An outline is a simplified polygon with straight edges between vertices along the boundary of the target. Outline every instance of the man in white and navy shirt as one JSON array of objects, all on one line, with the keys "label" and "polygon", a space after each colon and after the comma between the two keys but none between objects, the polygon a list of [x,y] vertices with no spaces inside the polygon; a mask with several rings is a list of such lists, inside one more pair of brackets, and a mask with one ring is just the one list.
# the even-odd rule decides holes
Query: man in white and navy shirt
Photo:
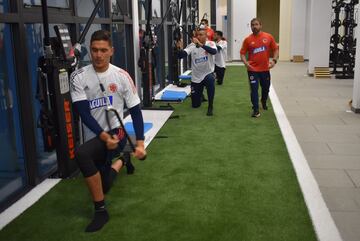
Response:
[{"label": "man in white and navy shirt", "polygon": [[104,195],[110,188],[116,176],[120,169],[124,164],[129,168],[129,166],[121,159],[112,162],[113,156],[121,152],[126,143],[126,138],[118,120],[115,115],[109,118],[112,127],[108,126],[106,115],[106,109],[109,104],[116,109],[121,117],[123,116],[123,107],[125,102],[130,113],[133,123],[136,136],[136,148],[134,154],[135,158],[142,159],[146,154],[144,147],[144,128],[143,119],[140,107],[140,100],[137,94],[133,81],[127,72],[111,64],[110,59],[113,54],[113,48],[110,34],[108,31],[100,30],[93,33],[91,37],[90,48],[90,52],[92,59],[92,64],[84,67],[74,72],[71,76],[71,95],[74,107],[79,114],[85,126],[85,142],[76,150],[75,157],[80,170],[85,178],[86,182],[94,203],[95,212],[92,220],[85,230],[87,232],[94,232],[102,228],[109,219],[109,215],[105,207]]},{"label": "man in white and navy shirt", "polygon": [[[192,38],[192,43],[189,44],[184,50],[180,50],[178,56],[180,58],[184,58],[191,54],[192,77],[191,82],[191,93],[192,107],[197,108],[201,106],[203,89],[206,87],[208,96],[208,108],[207,115],[212,117],[213,113],[213,104],[215,92],[215,87],[214,83],[215,81],[213,71],[214,73],[214,56],[217,52],[216,44],[212,41],[207,41],[207,32],[205,28],[201,28],[196,31],[196,36]],[[177,45],[180,49],[182,43],[178,41]]]},{"label": "man in white and navy shirt", "polygon": [[226,65],[225,61],[226,61],[227,42],[225,38],[223,37],[223,33],[220,31],[215,31],[214,38],[218,52],[215,56],[215,71],[217,82],[220,86],[221,85],[223,84],[224,74],[225,76]]}]

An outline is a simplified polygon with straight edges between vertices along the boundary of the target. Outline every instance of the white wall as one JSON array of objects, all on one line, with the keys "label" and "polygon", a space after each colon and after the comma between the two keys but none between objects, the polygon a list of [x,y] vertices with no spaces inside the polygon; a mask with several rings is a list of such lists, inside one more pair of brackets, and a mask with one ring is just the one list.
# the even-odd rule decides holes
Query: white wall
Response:
[{"label": "white wall", "polygon": [[[357,112],[360,112],[360,48],[358,47],[357,47],[355,64],[355,69],[354,67],[355,72],[353,90],[352,109]],[[357,27],[355,31],[356,35],[356,36],[360,36],[360,27]],[[359,46],[360,46],[360,40],[358,37],[357,39],[356,46]]]},{"label": "white wall", "polygon": [[280,20],[279,41],[279,59],[282,60],[288,61],[291,57],[291,32],[292,27],[291,25],[292,19],[291,14],[292,16],[292,0],[280,0]]},{"label": "white wall", "polygon": [[225,0],[217,0],[216,3],[216,24],[217,28],[216,30],[224,31],[223,26],[223,16],[227,15],[227,1]]},{"label": "white wall", "polygon": [[311,5],[311,0],[306,0],[307,4],[306,17],[305,34],[305,46],[304,55],[304,59],[309,59],[310,34],[310,27]]},{"label": "white wall", "polygon": [[309,75],[314,73],[314,67],[329,67],[329,52],[331,29],[331,21],[332,5],[332,1],[328,0],[311,0],[310,33],[309,60],[308,71]]},{"label": "white wall", "polygon": [[207,14],[207,18],[210,26],[211,22],[211,5],[209,0],[199,0],[199,21],[201,21],[201,20],[204,15],[205,12]]},{"label": "white wall", "polygon": [[292,22],[291,51],[291,59],[294,55],[298,55],[305,56],[305,52],[306,32],[306,21],[307,1],[305,0],[293,0],[292,11]]},{"label": "white wall", "polygon": [[[231,41],[230,45],[227,47],[232,49],[229,49],[228,54],[228,60],[240,60],[240,50],[243,40],[247,36],[251,33],[250,22],[252,18],[256,17],[257,7],[257,1],[253,0],[232,0],[228,2],[228,9],[227,7],[228,15],[228,42]],[[228,13],[231,11],[231,14]]]}]

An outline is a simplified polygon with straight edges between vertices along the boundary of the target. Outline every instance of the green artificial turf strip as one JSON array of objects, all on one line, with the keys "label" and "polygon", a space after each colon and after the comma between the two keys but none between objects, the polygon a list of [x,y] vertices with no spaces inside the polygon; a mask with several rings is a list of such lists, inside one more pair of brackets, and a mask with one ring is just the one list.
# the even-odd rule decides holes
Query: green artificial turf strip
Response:
[{"label": "green artificial turf strip", "polygon": [[176,110],[172,115],[179,115],[178,119],[169,119],[157,135],[163,137],[154,139],[148,148],[148,158],[145,162],[135,161],[136,174],[128,176],[123,170],[106,199],[111,218],[102,230],[92,235],[82,232],[90,220],[93,208],[84,180],[80,177],[76,179],[64,180],[18,218],[0,232],[0,240],[32,240],[36,241],[67,240],[104,240],[141,241],[145,240],[160,241],[186,241],[197,240],[201,241],[280,240],[288,241],[295,240],[317,240],[283,140],[270,103],[268,111],[262,111],[261,118],[250,118],[251,110],[249,91],[246,73],[244,67],[228,67],[223,87],[217,85],[213,117],[206,116],[207,102],[198,109],[191,109],[189,99],[182,104],[174,106]]}]

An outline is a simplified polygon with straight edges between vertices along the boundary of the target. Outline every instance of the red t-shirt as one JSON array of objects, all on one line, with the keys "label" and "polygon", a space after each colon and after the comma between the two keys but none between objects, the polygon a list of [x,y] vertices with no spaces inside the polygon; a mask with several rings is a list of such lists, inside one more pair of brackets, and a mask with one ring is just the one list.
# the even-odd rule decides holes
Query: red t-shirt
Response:
[{"label": "red t-shirt", "polygon": [[207,33],[207,37],[209,41],[213,41],[214,34],[214,30],[212,28],[208,27],[206,29]]},{"label": "red t-shirt", "polygon": [[240,54],[244,55],[248,52],[248,60],[249,64],[253,67],[252,71],[256,72],[260,72],[269,71],[269,64],[270,52],[279,49],[272,35],[265,32],[261,32],[257,35],[251,34],[243,41],[242,47],[240,51]]}]

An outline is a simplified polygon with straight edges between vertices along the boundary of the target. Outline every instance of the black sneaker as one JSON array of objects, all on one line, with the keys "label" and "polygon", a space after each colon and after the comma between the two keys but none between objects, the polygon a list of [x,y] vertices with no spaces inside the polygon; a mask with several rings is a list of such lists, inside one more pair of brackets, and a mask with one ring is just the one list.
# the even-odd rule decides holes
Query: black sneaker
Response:
[{"label": "black sneaker", "polygon": [[257,111],[254,110],[251,116],[252,117],[256,118],[260,117],[260,113],[261,112]]},{"label": "black sneaker", "polygon": [[264,102],[262,99],[261,104],[262,102],[262,106],[264,110],[268,110],[267,104],[266,103],[266,99]]},{"label": "black sneaker", "polygon": [[209,116],[213,116],[213,107],[208,107],[208,110],[206,115]]}]

